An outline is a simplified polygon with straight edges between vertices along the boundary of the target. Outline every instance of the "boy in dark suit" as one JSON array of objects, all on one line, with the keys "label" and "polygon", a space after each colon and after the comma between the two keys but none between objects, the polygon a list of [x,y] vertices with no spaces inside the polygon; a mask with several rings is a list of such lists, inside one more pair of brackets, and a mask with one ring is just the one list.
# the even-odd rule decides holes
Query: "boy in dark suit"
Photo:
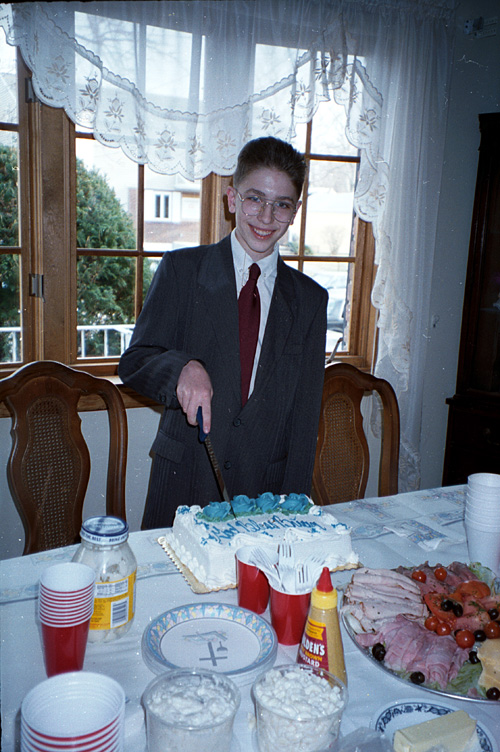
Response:
[{"label": "boy in dark suit", "polygon": [[310,494],[324,371],[327,292],[310,278],[282,262],[276,242],[284,235],[298,211],[306,167],[302,156],[287,143],[271,137],[252,140],[241,150],[232,186],[227,189],[228,206],[236,219],[236,230],[217,244],[164,253],[128,347],[120,361],[119,376],[138,392],[163,403],[165,407],[153,446],[154,458],[142,527],[146,529],[171,525],[178,505],[208,504],[221,498],[205,448],[198,439],[197,414],[201,405],[204,431],[210,434],[230,496],[245,494],[254,497],[263,492]]}]

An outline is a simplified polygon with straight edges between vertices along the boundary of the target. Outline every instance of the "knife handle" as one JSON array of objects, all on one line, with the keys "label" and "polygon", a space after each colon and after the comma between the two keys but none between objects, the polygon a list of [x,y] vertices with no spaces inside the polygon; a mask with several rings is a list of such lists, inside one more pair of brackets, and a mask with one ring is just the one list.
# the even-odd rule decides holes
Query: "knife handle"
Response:
[{"label": "knife handle", "polygon": [[199,440],[202,444],[204,442],[208,434],[203,431],[203,420],[202,409],[201,404],[198,408],[197,413],[197,420],[199,427]]}]

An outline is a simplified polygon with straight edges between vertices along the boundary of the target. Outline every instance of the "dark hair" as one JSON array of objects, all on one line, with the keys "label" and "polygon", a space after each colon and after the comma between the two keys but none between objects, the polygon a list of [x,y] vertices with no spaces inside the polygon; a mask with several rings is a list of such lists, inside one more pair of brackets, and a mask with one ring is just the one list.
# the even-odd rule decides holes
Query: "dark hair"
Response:
[{"label": "dark hair", "polygon": [[245,177],[255,170],[264,167],[280,170],[287,174],[297,191],[297,198],[301,194],[306,172],[306,163],[303,156],[288,143],[273,137],[261,137],[248,142],[239,153],[236,169],[233,178],[233,183],[236,188]]}]

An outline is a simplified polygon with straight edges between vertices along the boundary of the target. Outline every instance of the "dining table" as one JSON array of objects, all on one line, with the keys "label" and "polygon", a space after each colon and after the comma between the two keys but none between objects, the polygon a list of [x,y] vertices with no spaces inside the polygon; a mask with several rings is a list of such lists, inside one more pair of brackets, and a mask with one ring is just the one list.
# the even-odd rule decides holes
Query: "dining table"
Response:
[{"label": "dining table", "polygon": [[[469,563],[463,519],[466,487],[461,485],[420,490],[379,498],[369,498],[323,507],[326,511],[351,528],[352,544],[362,565],[371,568],[415,567],[426,563],[447,565],[454,561]],[[159,543],[165,529],[131,532],[128,540],[138,562],[134,621],[127,634],[111,642],[88,642],[83,670],[109,675],[121,684],[126,694],[124,752],[147,752],[144,708],[140,702],[145,689],[157,675],[143,657],[142,635],[160,615],[181,605],[207,602],[237,605],[237,588],[201,594],[196,593]],[[37,611],[38,581],[45,567],[72,559],[76,545],[0,561],[1,690],[2,752],[18,752],[20,748],[20,710],[23,699],[32,687],[46,679]],[[348,685],[348,701],[342,717],[339,737],[344,738],[362,728],[369,729],[382,708],[404,699],[426,702],[443,701],[457,710],[463,709],[485,727],[496,744],[500,744],[500,701],[474,700],[433,692],[395,676],[371,659],[354,643],[342,619],[341,626]],[[250,684],[246,684],[239,680],[241,703],[235,719],[231,752],[256,752],[255,713]],[[296,662],[298,646],[278,645],[274,666]],[[341,595],[353,575],[352,569],[332,573],[332,583]],[[189,653],[179,657],[179,665],[190,665]],[[270,615],[267,609],[261,617],[270,622]]]}]

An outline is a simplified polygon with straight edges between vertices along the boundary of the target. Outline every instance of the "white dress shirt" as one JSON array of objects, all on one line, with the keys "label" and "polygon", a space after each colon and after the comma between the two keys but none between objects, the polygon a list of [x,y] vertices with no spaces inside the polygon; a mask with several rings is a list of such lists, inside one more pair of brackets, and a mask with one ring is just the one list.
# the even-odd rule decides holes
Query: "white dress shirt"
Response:
[{"label": "white dress shirt", "polygon": [[[277,274],[278,245],[276,244],[272,253],[257,262],[261,272],[257,282],[260,299],[260,322],[258,339],[249,391],[249,396],[253,391],[260,354]],[[233,229],[231,236],[232,251],[238,298],[242,288],[248,280],[250,266],[255,263],[239,242]]]}]

